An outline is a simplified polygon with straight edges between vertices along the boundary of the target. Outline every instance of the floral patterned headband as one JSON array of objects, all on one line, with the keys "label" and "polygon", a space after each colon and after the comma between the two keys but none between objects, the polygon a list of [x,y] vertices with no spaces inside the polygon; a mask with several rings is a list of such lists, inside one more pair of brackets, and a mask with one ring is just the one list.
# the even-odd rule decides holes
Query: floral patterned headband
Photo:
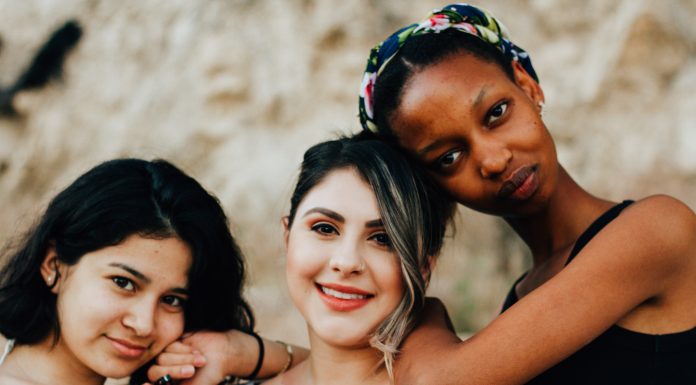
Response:
[{"label": "floral patterned headband", "polygon": [[528,53],[509,40],[507,31],[500,21],[484,10],[465,3],[456,3],[432,11],[424,21],[410,25],[397,31],[371,50],[361,84],[359,100],[359,113],[361,124],[365,130],[377,132],[378,128],[374,120],[373,109],[374,105],[373,94],[375,83],[379,75],[401,48],[411,37],[440,32],[449,29],[457,30],[477,37],[496,48],[508,59],[518,61],[533,78],[538,81],[537,76],[533,68]]}]

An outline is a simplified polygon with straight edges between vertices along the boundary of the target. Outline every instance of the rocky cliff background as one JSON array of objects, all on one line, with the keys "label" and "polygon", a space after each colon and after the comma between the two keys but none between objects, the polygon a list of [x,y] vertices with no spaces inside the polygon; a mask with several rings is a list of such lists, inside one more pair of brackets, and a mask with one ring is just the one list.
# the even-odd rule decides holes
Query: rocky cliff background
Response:
[{"label": "rocky cliff background", "polygon": [[[262,334],[304,344],[306,337],[303,322],[286,295],[280,217],[284,214],[302,153],[315,142],[359,129],[356,114],[358,85],[369,48],[397,28],[418,19],[445,2],[426,0],[373,1],[351,0],[122,0],[0,0],[0,87],[13,83],[51,32],[71,18],[82,25],[83,37],[67,58],[62,79],[39,89],[18,93],[13,102],[17,115],[0,115],[0,239],[3,243],[27,229],[52,196],[96,162],[123,156],[170,159],[199,180],[220,199],[230,217],[233,232],[246,253],[250,270],[248,296],[256,312]],[[503,19],[516,42],[531,54],[547,97],[545,119],[556,140],[561,162],[588,191],[615,200],[668,192],[696,209],[696,0],[522,0],[474,1]],[[460,332],[476,331],[492,318],[510,284],[529,264],[526,248],[500,220],[462,209],[429,291],[445,300]]]}]

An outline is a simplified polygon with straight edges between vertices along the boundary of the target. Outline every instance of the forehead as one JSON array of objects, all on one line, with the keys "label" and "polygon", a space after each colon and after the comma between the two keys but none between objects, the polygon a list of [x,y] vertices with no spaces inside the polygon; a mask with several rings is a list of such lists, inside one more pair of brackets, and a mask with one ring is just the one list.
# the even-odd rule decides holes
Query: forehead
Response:
[{"label": "forehead", "polygon": [[298,212],[301,216],[305,211],[315,207],[321,207],[328,208],[343,214],[365,217],[370,217],[370,219],[380,218],[376,197],[371,187],[357,170],[351,167],[349,168],[343,168],[331,171],[316,185],[309,191],[300,204],[298,208]]},{"label": "forehead", "polygon": [[447,128],[460,125],[464,119],[469,119],[477,106],[481,104],[485,95],[492,90],[515,85],[498,65],[469,54],[454,54],[447,57],[414,73],[405,86],[402,92],[399,105],[392,117],[390,123],[401,144],[409,150],[416,151],[424,141],[440,138],[448,134]]},{"label": "forehead", "polygon": [[179,238],[173,237],[159,239],[143,237],[139,235],[131,235],[119,244],[103,248],[87,254],[80,259],[78,266],[94,269],[101,269],[114,266],[125,265],[153,279],[153,281],[160,280],[172,283],[178,286],[186,282],[188,271],[192,262],[192,254],[188,245]]}]

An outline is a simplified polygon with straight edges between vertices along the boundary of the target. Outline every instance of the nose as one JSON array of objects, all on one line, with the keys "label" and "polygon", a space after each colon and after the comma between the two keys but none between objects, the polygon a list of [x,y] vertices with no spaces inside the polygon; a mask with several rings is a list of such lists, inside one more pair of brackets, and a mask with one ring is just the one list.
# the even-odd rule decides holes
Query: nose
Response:
[{"label": "nose", "polygon": [[155,323],[155,317],[157,306],[156,301],[146,298],[144,298],[136,302],[131,303],[123,317],[122,322],[124,326],[132,330],[137,336],[142,337],[148,336],[153,332]]},{"label": "nose", "polygon": [[505,171],[512,157],[512,152],[505,146],[499,143],[487,143],[479,146],[477,150],[479,161],[479,172],[482,177],[488,179],[501,174]]},{"label": "nose", "polygon": [[357,241],[349,240],[347,238],[331,257],[330,262],[330,268],[334,271],[346,277],[360,274],[364,271],[365,267],[364,259],[362,258],[360,248]]}]

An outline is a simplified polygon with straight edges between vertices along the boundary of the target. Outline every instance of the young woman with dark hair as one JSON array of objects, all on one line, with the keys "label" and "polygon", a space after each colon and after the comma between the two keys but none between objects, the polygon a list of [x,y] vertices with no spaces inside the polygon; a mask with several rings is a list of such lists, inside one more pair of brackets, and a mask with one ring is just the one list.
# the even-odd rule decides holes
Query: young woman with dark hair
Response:
[{"label": "young woman with dark hair", "polygon": [[595,197],[580,187],[557,161],[555,146],[541,116],[545,98],[527,53],[510,41],[502,24],[485,11],[467,4],[451,4],[433,12],[425,21],[402,28],[372,50],[360,91],[360,116],[364,128],[400,145],[429,169],[430,173],[456,201],[473,209],[503,218],[531,249],[534,266],[514,284],[504,304],[504,312],[479,333],[463,343],[445,328],[442,310],[428,312],[429,318],[407,339],[396,367],[397,384],[408,384],[560,384],[696,384],[696,269],[696,215],[683,203],[669,196],[655,196],[618,203]]},{"label": "young woman with dark hair", "polygon": [[[102,384],[107,377],[120,378],[132,375],[131,384],[143,384],[150,361],[168,345],[188,331],[237,329],[250,332],[255,324],[251,311],[242,297],[245,270],[242,255],[229,231],[226,217],[217,200],[197,182],[166,161],[147,161],[135,159],[119,159],[100,164],[81,176],[52,200],[36,225],[12,253],[6,256],[0,275],[0,333],[10,340],[0,361],[0,384]],[[199,363],[204,359],[196,352],[189,350]]]}]

